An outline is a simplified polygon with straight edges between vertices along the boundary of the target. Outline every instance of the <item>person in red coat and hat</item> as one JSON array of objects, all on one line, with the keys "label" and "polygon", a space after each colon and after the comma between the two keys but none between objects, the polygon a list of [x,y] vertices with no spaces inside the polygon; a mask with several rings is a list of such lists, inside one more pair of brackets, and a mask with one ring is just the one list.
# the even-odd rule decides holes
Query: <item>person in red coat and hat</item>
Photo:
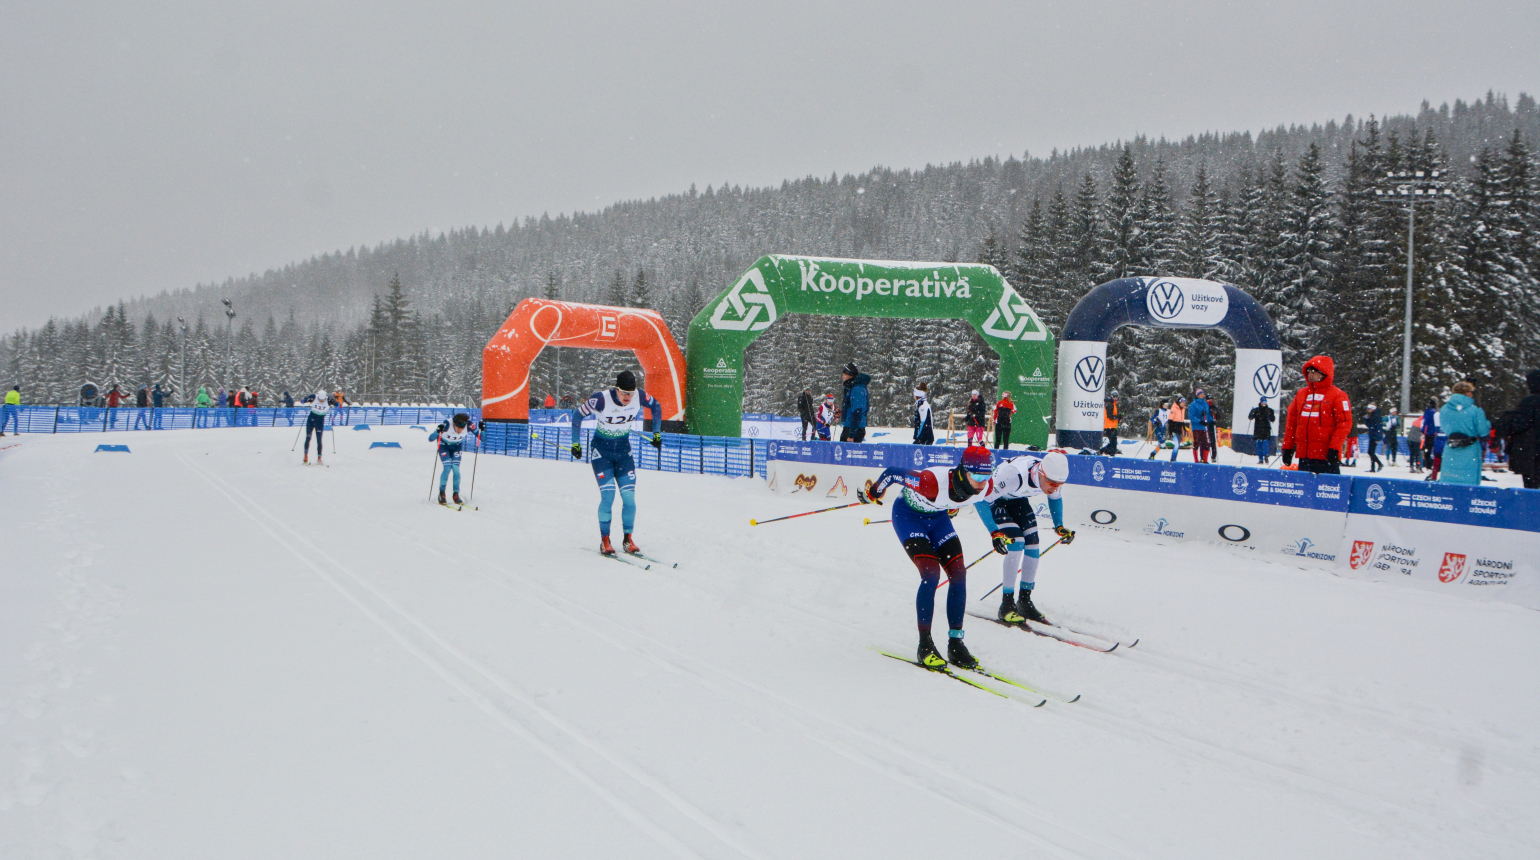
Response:
[{"label": "person in red coat and hat", "polygon": [[1296,393],[1288,409],[1284,436],[1281,445],[1283,464],[1289,466],[1297,453],[1299,458],[1298,468],[1303,471],[1338,474],[1342,449],[1354,424],[1348,396],[1333,384],[1334,362],[1329,356],[1318,355],[1305,362],[1302,368],[1307,384]]}]

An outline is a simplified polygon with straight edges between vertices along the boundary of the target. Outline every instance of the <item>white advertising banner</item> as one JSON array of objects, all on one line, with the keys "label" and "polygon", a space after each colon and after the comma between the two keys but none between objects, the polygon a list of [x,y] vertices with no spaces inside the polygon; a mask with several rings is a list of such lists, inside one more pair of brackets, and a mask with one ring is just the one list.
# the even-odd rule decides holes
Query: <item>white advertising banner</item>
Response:
[{"label": "white advertising banner", "polygon": [[1058,357],[1058,378],[1061,382],[1058,388],[1056,415],[1058,430],[1091,432],[1100,435],[1103,431],[1107,344],[1101,341],[1060,341]]},{"label": "white advertising banner", "polygon": [[1351,504],[1339,553],[1341,575],[1374,580],[1403,582],[1418,588],[1467,597],[1502,600],[1540,610],[1540,492],[1412,481],[1354,478]]},{"label": "white advertising banner", "polygon": [[1282,436],[1283,414],[1280,395],[1283,378],[1281,351],[1265,349],[1237,349],[1231,429],[1238,434],[1251,435],[1253,426],[1248,414],[1265,397],[1276,414],[1273,426],[1274,436]]},{"label": "white advertising banner", "polygon": [[1071,528],[1111,534],[1130,539],[1167,543],[1201,541],[1220,546],[1237,554],[1308,568],[1329,569],[1335,567],[1343,525],[1342,512],[1246,501],[1160,493],[1098,486],[1075,485],[1064,489],[1065,517]]}]

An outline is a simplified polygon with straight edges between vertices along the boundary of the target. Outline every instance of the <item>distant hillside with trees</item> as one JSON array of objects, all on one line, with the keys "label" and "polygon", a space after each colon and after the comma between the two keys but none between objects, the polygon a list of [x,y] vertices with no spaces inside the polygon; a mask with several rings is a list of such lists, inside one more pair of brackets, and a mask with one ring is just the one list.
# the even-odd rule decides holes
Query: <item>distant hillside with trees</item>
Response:
[{"label": "distant hillside with trees", "polygon": [[[775,188],[714,187],[582,213],[414,237],[328,254],[249,277],[176,291],[10,334],[0,344],[0,357],[29,402],[70,402],[81,383],[180,386],[186,319],[186,385],[257,387],[270,404],[277,392],[340,388],[367,399],[477,401],[482,347],[517,302],[531,296],[656,308],[683,344],[689,319],[762,254],[777,253],[863,258],[985,262],[997,266],[1057,332],[1076,299],[1097,283],[1128,275],[1190,276],[1227,280],[1257,295],[1276,319],[1291,363],[1318,351],[1333,355],[1354,401],[1394,401],[1399,390],[1407,231],[1406,206],[1387,173],[1443,170],[1450,194],[1417,200],[1415,400],[1439,396],[1457,379],[1471,377],[1488,407],[1504,405],[1521,392],[1523,373],[1540,364],[1540,175],[1533,146],[1540,131],[1540,110],[1527,94],[1513,102],[1490,94],[1473,102],[1421,107],[1417,114],[1155,140],[1143,138],[1064,152],[787,181]],[[964,324],[949,322],[827,319],[790,316],[754,344],[748,360],[746,409],[791,413],[798,392],[838,387],[838,368],[851,359],[871,374],[875,422],[905,425],[913,384],[928,380],[938,408],[959,407],[971,388],[994,389],[994,356]],[[1130,416],[1198,385],[1218,394],[1227,416],[1232,351],[1221,335],[1125,329],[1114,339],[1108,377]],[[627,355],[564,350],[560,391],[591,392],[631,363]],[[537,361],[534,394],[557,390],[553,353]],[[221,298],[232,298],[239,316],[227,327]]]}]

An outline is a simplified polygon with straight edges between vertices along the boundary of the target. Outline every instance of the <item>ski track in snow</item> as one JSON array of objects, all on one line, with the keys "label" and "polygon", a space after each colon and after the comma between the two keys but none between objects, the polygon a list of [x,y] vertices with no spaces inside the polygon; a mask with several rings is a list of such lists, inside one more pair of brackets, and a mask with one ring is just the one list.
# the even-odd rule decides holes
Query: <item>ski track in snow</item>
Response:
[{"label": "ski track in snow", "polygon": [[[1106,655],[974,621],[969,641],[991,669],[1083,700],[1033,709],[907,669],[866,648],[912,649],[914,573],[890,532],[837,513],[749,530],[746,518],[807,510],[823,497],[774,496],[759,481],[640,472],[638,537],[648,554],[681,565],[623,569],[590,555],[596,490],[584,466],[489,456],[472,512],[445,518],[422,503],[420,473],[432,450],[406,428],[378,428],[328,454],[330,470],[300,470],[282,429],[133,434],[134,455],[90,455],[91,437],[28,437],[0,463],[0,479],[19,475],[23,491],[0,499],[13,571],[0,599],[0,797],[0,857],[337,856],[258,826],[259,809],[286,811],[273,777],[204,782],[200,760],[156,727],[156,709],[202,714],[188,748],[227,748],[249,718],[287,764],[335,733],[309,779],[345,790],[315,793],[317,826],[342,825],[360,856],[422,856],[382,833],[464,832],[463,857],[519,846],[538,856],[591,856],[601,844],[632,857],[906,856],[936,849],[999,857],[1152,858],[1204,856],[1521,857],[1539,852],[1540,749],[1534,722],[1540,615],[1512,607],[1450,599],[1248,560],[1202,546],[1158,547],[1089,535],[1044,559],[1039,603],[1058,621],[1141,645]],[[235,686],[251,676],[256,705],[221,705],[156,675],[155,623],[198,624],[191,612],[211,615],[195,640]],[[398,777],[382,757],[447,790],[455,762],[485,761],[453,804],[372,828],[364,797]],[[359,700],[356,712],[317,692],[266,702],[257,686],[268,672],[293,673],[285,638],[312,668]],[[190,777],[227,813],[178,842],[133,815],[172,819]],[[188,528],[240,535],[239,551],[263,562],[210,570],[207,557],[182,550]],[[455,717],[466,707],[551,767],[504,774],[502,762],[533,761]],[[361,617],[428,675],[386,656],[348,616]],[[532,810],[512,830],[495,815],[499,800]],[[974,595],[999,581],[989,560],[972,570]],[[984,541],[964,516],[957,524],[971,558]],[[297,577],[301,571],[341,600],[332,610]],[[166,548],[154,564],[123,555],[137,547]],[[406,450],[364,450],[376,438],[399,438]],[[180,605],[181,593],[195,591],[210,607]],[[427,676],[451,694],[432,702]]]}]

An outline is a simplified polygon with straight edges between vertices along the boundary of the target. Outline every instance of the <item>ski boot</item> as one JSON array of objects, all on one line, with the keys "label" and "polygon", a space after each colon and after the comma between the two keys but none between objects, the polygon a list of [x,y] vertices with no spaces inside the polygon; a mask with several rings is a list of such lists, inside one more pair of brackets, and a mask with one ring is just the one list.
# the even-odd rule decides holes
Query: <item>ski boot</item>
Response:
[{"label": "ski boot", "polygon": [[1032,590],[1024,589],[1019,592],[1017,608],[1017,612],[1026,620],[1044,624],[1051,624],[1035,606],[1032,601]]},{"label": "ski boot", "polygon": [[614,557],[617,553],[611,543],[608,535],[602,535],[601,538],[600,554]]},{"label": "ski boot", "polygon": [[922,631],[920,635],[920,639],[917,653],[916,662],[927,668],[936,669],[944,668],[946,661],[941,657],[928,631]]},{"label": "ski boot", "polygon": [[307,454],[303,455],[302,464],[309,465],[308,452]]},{"label": "ski boot", "polygon": [[625,533],[623,540],[623,550],[629,554],[638,555],[642,552],[634,542],[630,533]]},{"label": "ski boot", "polygon": [[464,504],[458,492],[454,492],[452,495],[453,503],[457,505],[462,505]]},{"label": "ski boot", "polygon": [[978,667],[979,663],[968,650],[961,637],[948,637],[948,648],[947,661],[961,668],[968,669],[974,669]]},{"label": "ski boot", "polygon": [[1018,625],[1022,623],[1025,618],[1017,611],[1014,593],[1005,593],[998,611],[997,618],[1004,623]]},{"label": "ski boot", "polygon": [[438,499],[438,503],[441,505],[448,505],[445,490],[441,488],[439,492]]}]

